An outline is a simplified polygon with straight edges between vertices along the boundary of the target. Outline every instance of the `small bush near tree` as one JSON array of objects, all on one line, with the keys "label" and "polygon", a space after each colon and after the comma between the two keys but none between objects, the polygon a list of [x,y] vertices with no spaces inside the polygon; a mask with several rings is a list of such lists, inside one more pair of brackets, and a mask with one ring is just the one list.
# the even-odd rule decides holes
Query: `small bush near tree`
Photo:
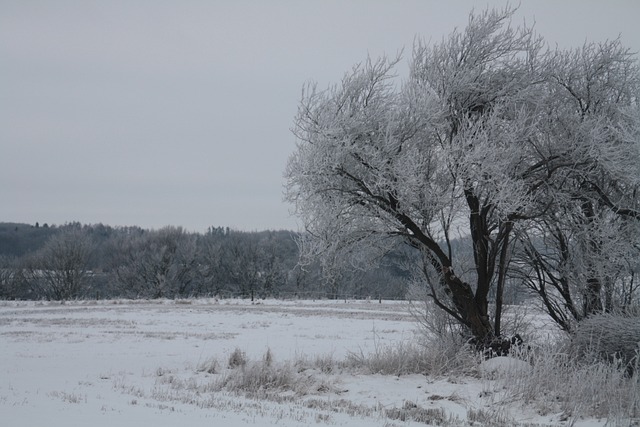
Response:
[{"label": "small bush near tree", "polygon": [[605,361],[620,365],[624,369],[631,374],[635,371],[640,364],[639,358],[640,354],[640,317],[610,314],[593,315],[579,323],[573,337],[571,347],[573,354],[583,360],[591,362]]}]

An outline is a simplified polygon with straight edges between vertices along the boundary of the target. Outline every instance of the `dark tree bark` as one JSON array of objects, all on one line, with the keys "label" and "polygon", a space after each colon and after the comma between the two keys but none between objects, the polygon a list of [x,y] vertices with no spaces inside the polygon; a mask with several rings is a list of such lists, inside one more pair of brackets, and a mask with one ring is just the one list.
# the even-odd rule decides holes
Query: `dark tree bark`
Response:
[{"label": "dark tree bark", "polygon": [[501,244],[500,257],[498,267],[498,275],[496,287],[496,302],[494,332],[497,337],[501,336],[501,319],[503,303],[504,286],[506,281],[509,253],[509,242],[511,231],[513,227],[513,222],[508,222],[503,225],[500,235]]},{"label": "dark tree bark", "polygon": [[[603,308],[601,296],[602,282],[600,278],[597,274],[597,270],[593,264],[593,257],[588,257],[587,270],[588,277],[586,281],[586,286],[583,295],[583,312],[584,316],[601,312]],[[586,200],[582,204],[582,211],[585,217],[585,222],[590,225],[594,220],[595,215],[593,207],[590,201]],[[587,248],[592,254],[597,255],[601,253],[601,246],[594,236],[588,236]]]},{"label": "dark tree bark", "polygon": [[488,304],[481,299],[479,302],[470,285],[454,275],[452,270],[448,268],[444,270],[444,278],[450,292],[451,298],[463,322],[469,329],[476,343],[483,345],[489,342],[494,338],[492,325],[487,314]]}]

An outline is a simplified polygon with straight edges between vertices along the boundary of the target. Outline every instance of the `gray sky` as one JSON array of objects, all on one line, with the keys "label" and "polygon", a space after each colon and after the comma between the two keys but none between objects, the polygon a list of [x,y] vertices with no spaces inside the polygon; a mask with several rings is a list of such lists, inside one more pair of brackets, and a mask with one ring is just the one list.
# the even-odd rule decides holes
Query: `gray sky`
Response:
[{"label": "gray sky", "polygon": [[[487,3],[503,7],[504,1],[367,0],[355,1],[132,0],[70,1],[0,0],[0,221],[59,224],[74,221],[155,228],[175,224],[200,233],[212,225],[248,230],[299,228],[282,199],[284,167],[296,144],[290,130],[304,82],[314,80],[322,87],[338,81],[357,62],[386,53],[392,55],[405,46],[405,62],[416,36],[437,42],[456,27],[464,27],[471,8],[482,9]],[[565,47],[622,36],[624,44],[640,52],[640,1],[522,0],[516,23],[526,18],[549,43]]]}]

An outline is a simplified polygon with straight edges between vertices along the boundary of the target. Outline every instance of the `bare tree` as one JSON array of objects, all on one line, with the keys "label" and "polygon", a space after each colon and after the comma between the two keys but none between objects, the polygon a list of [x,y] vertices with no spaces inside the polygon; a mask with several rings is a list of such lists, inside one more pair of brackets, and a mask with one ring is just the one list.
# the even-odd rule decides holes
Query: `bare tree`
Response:
[{"label": "bare tree", "polygon": [[197,273],[196,262],[196,238],[179,227],[166,227],[159,230],[146,232],[141,234],[123,237],[117,248],[121,258],[117,260],[114,270],[116,283],[121,291],[130,296],[152,298],[173,298],[177,296],[188,296]]},{"label": "bare tree", "polygon": [[258,289],[261,275],[260,256],[257,238],[249,234],[235,231],[230,231],[225,237],[221,248],[220,257],[220,264],[224,278],[235,292],[244,297],[248,296],[253,300]]},{"label": "bare tree", "polygon": [[209,229],[207,233],[200,241],[200,267],[205,289],[216,294],[227,292],[244,296],[259,296],[275,295],[284,290],[289,279],[289,273],[296,265],[298,252],[292,233],[283,231],[244,232],[217,227]]},{"label": "bare tree", "polygon": [[221,227],[216,228],[210,227],[206,234],[199,239],[198,244],[198,269],[201,282],[199,288],[201,292],[211,295],[221,296],[226,291],[227,291],[223,277],[223,269],[221,264],[222,244],[226,231]]},{"label": "bare tree", "polygon": [[89,289],[91,274],[88,268],[94,245],[85,232],[78,228],[67,228],[52,236],[38,252],[30,260],[30,265],[25,274],[29,283],[36,289],[36,294],[52,300],[64,300],[83,297]]},{"label": "bare tree", "polygon": [[20,292],[17,288],[18,280],[17,281],[18,270],[15,266],[15,259],[0,254],[0,299],[10,299],[10,300],[18,298]]},{"label": "bare tree", "polygon": [[[566,181],[591,170],[595,137],[608,130],[607,135],[622,135],[613,142],[602,145],[599,165],[617,165],[612,157],[627,150],[625,166],[638,161],[637,105],[626,101],[627,114],[601,114],[593,105],[593,118],[583,123],[575,120],[574,102],[548,68],[555,63],[566,67],[568,73],[579,65],[560,53],[547,50],[530,28],[509,26],[512,8],[471,14],[467,28],[432,46],[418,42],[414,48],[409,79],[400,86],[392,79],[397,60],[369,60],[347,73],[340,84],[321,92],[312,84],[305,88],[293,129],[299,143],[287,166],[287,199],[294,204],[305,225],[310,238],[305,244],[305,255],[321,258],[326,265],[342,264],[367,268],[384,253],[401,243],[419,251],[417,266],[435,304],[467,328],[479,343],[486,343],[500,334],[501,301],[505,282],[509,276],[516,239],[536,218],[550,219],[549,212],[560,200],[566,209],[589,218],[587,205],[576,204],[576,197],[590,197],[598,191],[584,186],[595,183],[596,171],[584,185],[563,186]],[[467,237],[472,250],[460,250],[451,243],[458,237]],[[462,253],[473,253],[472,269],[463,269]],[[495,288],[496,311],[489,313],[489,294]],[[630,82],[620,82],[621,89]]]}]

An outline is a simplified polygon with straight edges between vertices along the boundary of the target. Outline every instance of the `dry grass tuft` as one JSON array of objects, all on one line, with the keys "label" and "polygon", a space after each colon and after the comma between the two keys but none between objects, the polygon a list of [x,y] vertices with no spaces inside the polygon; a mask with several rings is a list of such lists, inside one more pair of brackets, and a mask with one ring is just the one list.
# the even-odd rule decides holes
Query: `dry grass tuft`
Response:
[{"label": "dry grass tuft", "polygon": [[199,363],[196,369],[197,372],[205,372],[209,374],[218,374],[220,371],[220,365],[217,358],[209,358],[203,362]]},{"label": "dry grass tuft", "polygon": [[245,352],[236,347],[229,357],[228,362],[228,367],[233,369],[239,367],[244,367],[247,363],[247,358]]},{"label": "dry grass tuft", "polygon": [[413,421],[430,425],[435,425],[440,426],[451,425],[452,420],[450,416],[447,415],[443,408],[424,408],[419,406],[412,402],[408,401],[400,408],[393,408],[385,410],[385,414],[387,418],[404,422],[409,421]]},{"label": "dry grass tuft", "polygon": [[231,370],[226,372],[217,380],[215,388],[244,394],[250,397],[273,398],[279,394],[279,399],[288,393],[300,396],[329,392],[334,390],[333,384],[336,379],[327,379],[322,375],[318,375],[317,371],[309,372],[309,369],[301,368],[300,363],[276,363],[269,348],[260,361],[254,362],[248,360],[241,350],[236,349],[232,355],[234,360],[239,359],[244,363],[236,363]]},{"label": "dry grass tuft", "polygon": [[518,357],[528,360],[531,365],[531,370],[521,372],[517,375],[501,375],[494,384],[496,393],[506,396],[505,402],[519,401],[536,408],[539,413],[544,414],[562,412],[568,417],[593,417],[611,420],[631,420],[640,418],[640,382],[637,371],[632,377],[627,374],[624,367],[614,363],[610,363],[600,360],[587,363],[583,359],[575,358],[565,351],[567,345],[555,343],[545,345],[533,350],[522,350]]}]

